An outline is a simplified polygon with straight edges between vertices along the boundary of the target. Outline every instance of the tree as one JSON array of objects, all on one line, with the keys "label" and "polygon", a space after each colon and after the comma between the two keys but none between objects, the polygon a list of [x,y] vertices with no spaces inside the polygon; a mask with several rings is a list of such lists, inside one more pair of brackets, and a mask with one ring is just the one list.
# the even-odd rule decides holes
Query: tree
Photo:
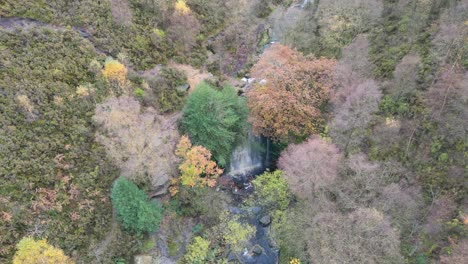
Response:
[{"label": "tree", "polygon": [[210,245],[210,241],[203,238],[199,236],[196,236],[193,241],[188,247],[187,252],[184,256],[183,258],[183,262],[189,264],[204,264],[208,253],[208,250]]},{"label": "tree", "polygon": [[134,184],[125,178],[121,177],[116,180],[112,189],[111,197],[114,209],[118,218],[122,220],[124,228],[137,233],[150,232],[157,231],[163,213],[163,209],[157,201],[149,201],[147,195]]},{"label": "tree", "polygon": [[106,61],[104,68],[102,71],[102,73],[104,77],[118,95],[119,95],[126,92],[126,87],[128,84],[127,75],[128,71],[125,66],[123,64],[116,60],[111,59]]},{"label": "tree", "polygon": [[175,3],[174,7],[175,11],[169,18],[169,26],[167,29],[169,39],[176,51],[180,58],[186,57],[193,47],[195,47],[197,43],[197,38],[200,32],[201,27],[200,23],[192,13],[192,12],[185,2],[184,0],[179,0]]},{"label": "tree", "polygon": [[182,136],[180,141],[176,149],[176,155],[184,160],[179,167],[181,173],[180,177],[176,178],[172,180],[172,185],[170,188],[171,195],[175,195],[178,191],[178,185],[179,183],[185,186],[193,187],[198,186],[205,186],[214,187],[219,176],[223,171],[222,169],[218,168],[215,162],[211,160],[211,154],[209,150],[201,146],[192,146],[190,139],[186,136]]},{"label": "tree", "polygon": [[365,209],[360,208],[346,215],[339,213],[320,213],[313,218],[311,225],[307,233],[309,234],[308,251],[311,259],[318,263],[404,263],[403,259],[400,253],[400,246],[399,235],[391,226],[382,213],[374,209]]},{"label": "tree", "polygon": [[176,118],[163,116],[159,115],[154,109],[150,108],[142,110],[138,101],[131,97],[127,96],[122,96],[117,98],[112,97],[101,104],[97,105],[93,119],[100,128],[96,134],[97,141],[104,145],[108,156],[121,169],[121,175],[135,181],[145,181],[149,178],[154,188],[157,189],[167,184],[171,178],[177,176],[177,158],[174,153],[175,148],[179,139],[179,135],[176,124]]},{"label": "tree", "polygon": [[333,69],[336,61],[324,58],[318,59],[312,59],[304,56],[300,53],[280,44],[273,44],[263,55],[251,71],[253,77],[261,81],[247,93],[248,105],[251,112],[250,119],[255,133],[264,135],[277,141],[290,142],[317,132],[321,119],[321,109],[329,98],[329,92],[333,85]]},{"label": "tree", "polygon": [[254,186],[258,202],[269,209],[278,209],[282,210],[286,209],[289,204],[290,200],[289,189],[286,181],[283,176],[283,171],[277,170],[273,172],[267,171],[260,175],[254,180],[252,182]]},{"label": "tree", "polygon": [[239,144],[246,132],[247,125],[246,121],[247,117],[247,110],[244,99],[239,97],[232,87],[225,87],[220,91],[216,90],[207,84],[203,82],[195,89],[189,97],[185,108],[183,112],[182,128],[190,137],[193,144],[202,146],[210,150],[218,164],[223,167],[228,163],[231,154],[234,147]]},{"label": "tree", "polygon": [[31,237],[25,237],[20,240],[16,247],[17,247],[17,251],[13,259],[13,264],[73,264],[74,262],[67,256],[64,253],[60,248],[56,248],[49,244],[46,239],[36,240]]},{"label": "tree", "polygon": [[303,198],[311,198],[314,191],[333,183],[338,176],[338,167],[341,155],[338,149],[335,145],[329,143],[317,136],[313,136],[307,141],[297,145],[289,145],[287,149],[282,152],[278,162],[278,167],[284,172],[284,177],[288,183],[292,191],[299,196]]},{"label": "tree", "polygon": [[372,80],[366,80],[364,81],[359,81],[356,83],[349,83],[342,87],[335,95],[333,102],[335,115],[330,124],[330,134],[334,141],[345,151],[354,150],[359,148],[365,134],[364,132],[367,126],[372,119],[373,113],[377,111],[381,95],[376,82]]}]

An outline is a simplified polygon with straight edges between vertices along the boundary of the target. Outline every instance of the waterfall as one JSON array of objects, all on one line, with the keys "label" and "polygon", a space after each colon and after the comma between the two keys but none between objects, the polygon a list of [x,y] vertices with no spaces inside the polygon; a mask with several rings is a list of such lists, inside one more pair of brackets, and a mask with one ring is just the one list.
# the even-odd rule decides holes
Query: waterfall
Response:
[{"label": "waterfall", "polygon": [[302,4],[301,3],[301,7],[303,10],[306,6],[307,8],[307,6],[309,2],[309,0],[304,0]]},{"label": "waterfall", "polygon": [[259,136],[255,136],[252,132],[248,132],[248,137],[244,144],[235,148],[232,155],[230,160],[230,164],[228,174],[233,177],[242,176],[251,176],[255,174],[263,172],[267,159],[265,149],[265,139]]}]

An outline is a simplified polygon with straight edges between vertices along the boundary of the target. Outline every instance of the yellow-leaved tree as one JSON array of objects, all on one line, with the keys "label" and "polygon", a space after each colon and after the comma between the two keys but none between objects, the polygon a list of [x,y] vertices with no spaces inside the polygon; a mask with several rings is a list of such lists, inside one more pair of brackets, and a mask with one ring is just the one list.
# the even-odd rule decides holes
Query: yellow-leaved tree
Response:
[{"label": "yellow-leaved tree", "polygon": [[115,89],[118,94],[125,92],[125,89],[128,83],[127,76],[128,71],[124,64],[123,64],[116,60],[108,60],[105,64],[104,68],[102,71],[102,73],[104,77],[111,86],[114,90]]},{"label": "yellow-leaved tree", "polygon": [[74,262],[67,256],[64,253],[61,249],[53,247],[53,246],[47,243],[46,239],[36,240],[31,237],[23,237],[17,245],[17,251],[15,255],[14,254],[13,264],[73,264]]},{"label": "yellow-leaved tree", "polygon": [[177,0],[176,4],[175,5],[175,10],[178,12],[183,14],[187,14],[191,12],[190,8],[189,8],[184,0]]},{"label": "yellow-leaved tree", "polygon": [[192,146],[190,139],[186,136],[182,136],[180,141],[177,146],[175,154],[184,160],[179,167],[181,173],[180,177],[176,178],[172,180],[172,185],[169,189],[171,194],[174,195],[178,193],[178,185],[180,184],[191,187],[200,186],[205,186],[214,187],[217,179],[223,170],[218,167],[215,162],[211,160],[211,152],[203,146]]}]

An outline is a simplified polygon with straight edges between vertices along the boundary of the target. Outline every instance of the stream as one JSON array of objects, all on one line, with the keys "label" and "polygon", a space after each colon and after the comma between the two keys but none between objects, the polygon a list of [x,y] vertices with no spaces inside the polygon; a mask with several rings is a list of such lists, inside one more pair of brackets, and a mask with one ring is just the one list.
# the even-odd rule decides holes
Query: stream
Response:
[{"label": "stream", "polygon": [[[269,143],[267,139],[259,136],[255,136],[252,132],[249,132],[245,141],[241,146],[239,146],[234,150],[230,160],[230,165],[225,175],[233,180],[237,187],[232,192],[235,199],[233,204],[226,209],[231,213],[239,215],[248,223],[256,228],[256,234],[250,241],[249,247],[244,250],[243,254],[239,255],[229,255],[228,261],[241,261],[241,263],[264,264],[273,264],[278,263],[279,254],[279,250],[274,247],[274,243],[269,236],[270,229],[270,225],[265,226],[260,223],[260,219],[267,215],[261,207],[255,206],[246,208],[242,206],[244,202],[253,192],[253,186],[251,182],[258,175],[264,172],[269,166]],[[255,247],[261,246],[261,252],[254,253],[252,249]]]}]

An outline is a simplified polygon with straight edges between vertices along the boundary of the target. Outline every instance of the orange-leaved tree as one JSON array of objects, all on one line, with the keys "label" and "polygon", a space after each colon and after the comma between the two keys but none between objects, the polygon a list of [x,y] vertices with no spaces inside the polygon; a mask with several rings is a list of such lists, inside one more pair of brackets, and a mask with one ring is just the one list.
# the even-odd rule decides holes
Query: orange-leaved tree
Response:
[{"label": "orange-leaved tree", "polygon": [[305,57],[299,52],[281,44],[275,44],[267,49],[251,71],[252,76],[260,81],[247,93],[248,103],[251,113],[250,119],[255,133],[264,135],[276,141],[287,142],[294,141],[298,138],[303,138],[316,132],[321,120],[321,109],[328,100],[333,86],[333,75],[335,64],[335,60],[323,58],[317,59],[310,57]]},{"label": "orange-leaved tree", "polygon": [[168,189],[173,197],[179,190],[179,184],[190,187],[201,186],[205,186],[214,187],[216,183],[217,178],[222,174],[223,170],[218,167],[215,162],[211,160],[211,152],[202,146],[192,146],[190,139],[186,136],[182,136],[180,141],[176,148],[176,155],[184,161],[178,166],[181,173],[180,177],[172,179],[172,186]]}]

